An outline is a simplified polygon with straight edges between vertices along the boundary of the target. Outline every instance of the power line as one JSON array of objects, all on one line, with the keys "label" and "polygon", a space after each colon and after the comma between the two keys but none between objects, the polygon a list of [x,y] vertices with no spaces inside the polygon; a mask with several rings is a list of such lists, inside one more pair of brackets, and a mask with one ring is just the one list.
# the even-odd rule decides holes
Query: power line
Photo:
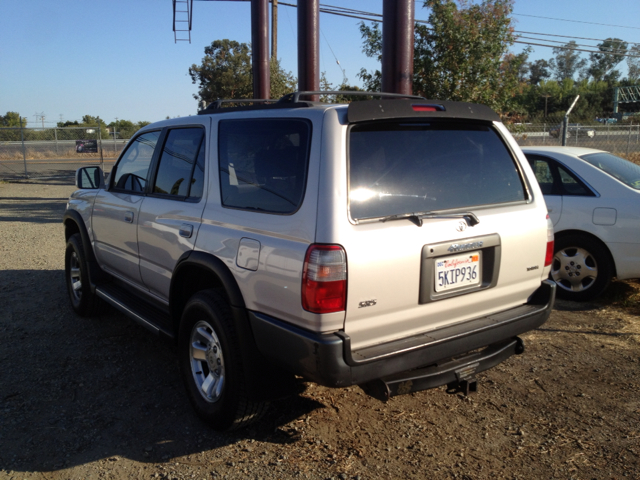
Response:
[{"label": "power line", "polygon": [[[382,14],[325,4],[320,4],[319,12],[378,23],[382,22]],[[538,43],[515,40],[513,43],[550,48],[572,50],[589,53],[610,54],[616,54],[615,52],[610,52],[599,50],[597,46],[581,45],[586,47],[590,47],[593,49],[584,49]],[[548,19],[615,27],[640,29],[640,27],[628,27],[598,23],[559,19],[548,17],[520,14],[514,14],[512,15],[527,16]],[[522,32],[514,30],[514,33],[523,33],[542,36],[550,36],[566,38],[599,41],[604,42],[605,40],[540,33],[530,32]],[[627,54],[617,54],[626,58],[640,58],[640,55]],[[279,1],[277,5],[282,5],[296,8],[297,4],[287,3]],[[415,19],[415,22],[426,25],[430,23],[426,20]],[[556,41],[543,39],[533,39],[535,40],[562,43]],[[222,1],[220,0],[198,0],[201,1]],[[631,44],[638,45],[636,42],[628,42]],[[236,1],[250,1],[248,0],[233,0]]]},{"label": "power line", "polygon": [[551,17],[523,14],[519,14],[513,13],[513,15],[530,17],[544,19],[559,21],[563,21],[575,23],[589,24],[594,25],[614,27],[618,28],[622,28],[635,29],[640,30],[640,27],[636,27],[616,25],[600,23],[583,21],[576,20],[562,19],[555,18]]}]

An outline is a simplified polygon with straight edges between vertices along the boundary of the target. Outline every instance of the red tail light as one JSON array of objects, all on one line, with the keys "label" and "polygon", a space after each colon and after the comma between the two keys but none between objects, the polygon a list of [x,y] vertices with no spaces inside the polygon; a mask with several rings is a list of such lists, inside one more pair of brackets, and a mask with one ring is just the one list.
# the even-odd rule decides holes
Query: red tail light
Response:
[{"label": "red tail light", "polygon": [[346,254],[343,248],[337,245],[311,245],[308,249],[305,258],[302,281],[302,305],[305,310],[315,313],[329,313],[346,310],[346,294],[347,272]]},{"label": "red tail light", "polygon": [[414,111],[419,112],[426,112],[445,111],[445,109],[443,105],[431,104],[412,104],[412,107]]},{"label": "red tail light", "polygon": [[554,255],[554,241],[553,224],[548,214],[546,215],[547,222],[547,244],[545,260],[545,267],[551,265]]}]

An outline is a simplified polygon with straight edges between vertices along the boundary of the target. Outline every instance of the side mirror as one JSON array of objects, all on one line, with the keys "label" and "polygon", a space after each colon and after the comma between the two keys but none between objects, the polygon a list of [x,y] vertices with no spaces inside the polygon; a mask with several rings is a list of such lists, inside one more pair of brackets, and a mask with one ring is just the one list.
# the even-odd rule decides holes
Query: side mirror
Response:
[{"label": "side mirror", "polygon": [[82,167],[76,171],[75,184],[79,189],[101,189],[105,188],[104,175],[100,167],[94,166],[89,167]]}]

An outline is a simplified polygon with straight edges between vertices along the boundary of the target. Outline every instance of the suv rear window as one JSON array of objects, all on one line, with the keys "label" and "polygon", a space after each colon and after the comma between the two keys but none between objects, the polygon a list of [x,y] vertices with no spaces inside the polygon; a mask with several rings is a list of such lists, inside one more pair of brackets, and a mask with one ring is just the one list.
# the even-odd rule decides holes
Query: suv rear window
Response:
[{"label": "suv rear window", "polygon": [[471,123],[434,121],[426,123],[385,122],[357,125],[351,128],[349,138],[349,197],[351,218],[358,219],[385,217],[390,215],[464,209],[477,206],[521,201],[525,201],[525,191],[521,176],[509,151],[495,130],[490,126]]},{"label": "suv rear window", "polygon": [[284,214],[293,213],[300,207],[304,193],[307,168],[311,125],[307,120],[266,118],[251,120],[233,120],[221,121],[219,125],[219,163],[222,205],[229,207]]}]

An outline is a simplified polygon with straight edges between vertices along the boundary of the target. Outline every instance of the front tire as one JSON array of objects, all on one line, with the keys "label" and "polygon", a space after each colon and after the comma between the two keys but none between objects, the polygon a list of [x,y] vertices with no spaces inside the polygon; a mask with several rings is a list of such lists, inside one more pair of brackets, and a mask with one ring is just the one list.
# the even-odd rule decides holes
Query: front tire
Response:
[{"label": "front tire", "polygon": [[179,362],[182,376],[189,399],[198,416],[213,428],[220,431],[236,429],[249,424],[261,417],[267,406],[266,402],[249,400],[246,394],[244,369],[240,349],[240,342],[229,305],[221,295],[212,289],[196,293],[186,304],[181,321],[179,335]]},{"label": "front tire", "polygon": [[557,285],[557,293],[558,297],[568,300],[581,302],[595,299],[606,289],[610,282],[613,274],[612,260],[606,248],[599,242],[591,238],[579,235],[566,235],[557,239],[555,243],[555,252],[550,275]]},{"label": "front tire", "polygon": [[77,233],[70,236],[67,242],[65,253],[65,276],[68,293],[74,311],[79,315],[85,317],[96,315],[99,304],[99,300],[91,289],[85,252],[83,248],[81,235]]}]

